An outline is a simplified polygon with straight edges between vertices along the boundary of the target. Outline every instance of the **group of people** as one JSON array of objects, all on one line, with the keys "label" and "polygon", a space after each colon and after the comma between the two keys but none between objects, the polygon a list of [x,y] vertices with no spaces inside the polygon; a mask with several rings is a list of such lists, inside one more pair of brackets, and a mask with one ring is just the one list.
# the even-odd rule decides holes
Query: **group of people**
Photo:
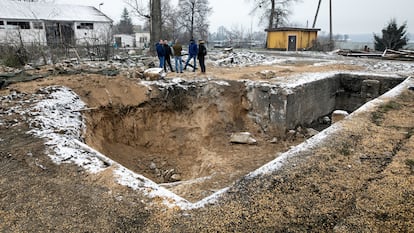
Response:
[{"label": "group of people", "polygon": [[[206,73],[205,58],[207,54],[207,50],[205,46],[205,42],[203,40],[199,40],[197,45],[193,39],[191,39],[188,48],[188,57],[183,69],[182,52],[183,48],[177,39],[174,44],[169,44],[167,40],[161,40],[156,43],[156,49],[157,55],[159,59],[159,67],[164,69],[165,72],[167,72],[167,64],[172,72],[174,72],[171,63],[171,57],[174,57],[175,68],[175,72],[179,73],[183,73],[183,70],[186,70],[187,66],[193,66],[193,73],[196,69],[196,59],[198,59],[202,73]],[[189,64],[192,59],[193,61],[193,65]]]}]

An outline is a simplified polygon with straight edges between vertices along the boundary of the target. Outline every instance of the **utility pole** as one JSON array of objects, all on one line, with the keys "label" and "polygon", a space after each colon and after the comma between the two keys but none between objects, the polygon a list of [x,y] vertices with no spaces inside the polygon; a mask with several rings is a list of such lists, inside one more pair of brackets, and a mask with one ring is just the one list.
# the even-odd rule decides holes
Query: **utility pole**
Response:
[{"label": "utility pole", "polygon": [[315,28],[318,15],[320,9],[321,1],[323,0],[319,0],[315,16],[313,23],[312,28]]},{"label": "utility pole", "polygon": [[329,0],[329,13],[330,17],[329,15],[330,19],[330,33],[329,37],[330,41],[330,49],[333,50],[333,37],[332,22],[332,0]]}]

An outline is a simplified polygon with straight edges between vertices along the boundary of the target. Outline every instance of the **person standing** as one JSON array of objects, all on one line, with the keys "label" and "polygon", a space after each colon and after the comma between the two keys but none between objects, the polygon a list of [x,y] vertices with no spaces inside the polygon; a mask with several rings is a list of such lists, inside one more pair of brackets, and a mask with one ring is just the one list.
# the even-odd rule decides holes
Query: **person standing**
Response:
[{"label": "person standing", "polygon": [[[182,46],[177,39],[175,42],[175,44],[173,46],[174,55],[175,67],[177,74],[180,70],[180,73],[183,73],[182,55]],[[178,64],[180,67],[180,69],[178,69]]]},{"label": "person standing", "polygon": [[159,63],[159,68],[164,68],[165,58],[165,51],[163,45],[163,40],[160,40],[160,41],[156,43],[156,50],[159,61],[160,65]]},{"label": "person standing", "polygon": [[186,68],[189,64],[190,60],[193,59],[193,72],[195,72],[196,68],[196,57],[198,53],[198,47],[196,43],[195,44],[194,39],[191,39],[190,42],[188,50],[189,53],[188,58],[184,67],[184,70],[186,70]]},{"label": "person standing", "polygon": [[167,63],[169,67],[171,72],[175,72],[174,71],[171,64],[171,59],[170,59],[172,55],[172,51],[170,46],[169,45],[167,40],[164,40],[164,44],[165,56],[164,71],[167,72],[167,67],[166,69]]},{"label": "person standing", "polygon": [[197,58],[198,58],[202,74],[206,72],[205,61],[205,57],[207,54],[207,50],[205,46],[205,44],[203,40],[199,40],[199,44]]}]

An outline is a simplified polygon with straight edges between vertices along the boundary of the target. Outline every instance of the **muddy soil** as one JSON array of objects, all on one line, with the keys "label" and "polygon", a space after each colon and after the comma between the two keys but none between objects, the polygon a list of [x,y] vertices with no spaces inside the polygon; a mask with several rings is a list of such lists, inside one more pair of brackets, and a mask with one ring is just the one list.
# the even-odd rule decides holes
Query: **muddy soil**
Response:
[{"label": "muddy soil", "polygon": [[[196,210],[186,211],[171,209],[148,200],[139,193],[118,185],[106,174],[89,174],[74,165],[56,165],[46,156],[47,151],[42,141],[27,134],[28,128],[21,116],[14,114],[3,115],[0,127],[0,228],[2,232],[39,232],[43,231],[66,232],[410,232],[414,227],[414,180],[413,173],[414,92],[407,91],[404,95],[396,98],[391,106],[385,105],[374,113],[367,113],[348,123],[346,130],[328,140],[326,144],[316,149],[306,161],[297,161],[291,169],[252,181],[247,180],[232,188],[231,195],[220,203]],[[229,131],[224,127],[211,128],[209,124],[194,124],[194,118],[164,113],[157,117],[156,110],[148,113],[153,125],[160,125],[163,119],[170,123],[162,129],[169,132],[169,137],[187,142],[178,146],[171,141],[166,144],[159,132],[149,136],[152,147],[146,149],[145,144],[114,140],[124,133],[125,138],[132,136],[118,125],[129,125],[137,115],[131,114],[120,124],[111,124],[119,113],[117,109],[134,111],[133,107],[148,101],[148,88],[122,76],[112,77],[89,74],[70,76],[54,76],[30,82],[13,84],[0,93],[6,95],[13,91],[21,93],[33,93],[41,87],[53,85],[64,85],[74,90],[88,106],[97,110],[85,111],[89,130],[85,136],[90,145],[115,158],[122,152],[129,154],[161,154],[150,159],[145,156],[119,158],[121,163],[136,171],[146,171],[147,175],[161,183],[165,181],[151,169],[151,162],[162,169],[177,169],[186,181],[216,174],[210,181],[223,180],[220,185],[208,181],[200,188],[193,184],[185,186],[165,185],[190,199],[196,200],[232,182],[251,170],[272,159],[277,153],[301,142],[304,138],[277,144],[268,143],[271,138],[266,135],[256,134],[259,143],[255,145],[236,145],[228,143]],[[210,68],[206,76],[233,79],[246,79],[261,80],[268,79],[259,72],[266,70],[285,75],[311,71],[348,70],[361,70],[361,67],[336,65],[316,67],[311,65],[303,64],[296,66],[228,68]],[[12,101],[2,101],[1,111],[6,111],[14,106]],[[195,115],[200,122],[208,122],[212,116],[201,116],[204,110]],[[197,78],[201,75],[188,72],[180,76],[189,79]],[[185,157],[182,162],[172,160],[178,155]],[[167,79],[176,76],[168,73]],[[198,188],[204,192],[192,192]],[[224,169],[231,172],[221,174]],[[108,136],[108,130],[114,133]]]}]

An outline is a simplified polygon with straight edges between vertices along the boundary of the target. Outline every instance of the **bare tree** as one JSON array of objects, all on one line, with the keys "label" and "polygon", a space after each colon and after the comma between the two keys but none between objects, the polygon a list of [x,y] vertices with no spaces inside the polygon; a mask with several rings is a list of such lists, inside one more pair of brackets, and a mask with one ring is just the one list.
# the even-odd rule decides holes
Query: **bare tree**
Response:
[{"label": "bare tree", "polygon": [[145,20],[149,20],[151,16],[150,15],[150,8],[149,8],[151,0],[124,0],[124,1],[131,9],[133,14],[138,17]]},{"label": "bare tree", "polygon": [[[145,20],[149,21],[150,29],[150,44],[153,45],[162,37],[161,32],[162,21],[161,6],[161,0],[123,0],[131,9],[134,14],[138,17]],[[150,46],[150,50],[154,52],[154,46]]]},{"label": "bare tree", "polygon": [[231,31],[229,35],[232,40],[239,40],[239,41],[244,39],[244,35],[245,29],[243,26],[244,25],[239,24],[241,25],[233,25],[230,30],[231,30]]},{"label": "bare tree", "polygon": [[[152,42],[151,45],[154,45],[156,41],[157,41],[163,37],[161,30],[162,24],[161,2],[161,0],[150,0],[151,12],[151,21],[150,25],[151,31],[151,37],[150,41]],[[152,50],[155,46],[151,46]]]},{"label": "bare tree", "polygon": [[179,24],[177,18],[177,14],[178,14],[175,8],[171,6],[171,1],[169,0],[162,0],[161,3],[161,11],[163,12],[161,20],[162,22],[162,30],[164,38],[174,40],[178,38],[179,34]]},{"label": "bare tree", "polygon": [[178,6],[180,10],[179,9],[178,19],[180,23],[190,38],[195,38],[193,37],[198,36],[201,38],[205,38],[208,34],[208,30],[209,24],[207,18],[211,13],[212,9],[209,5],[208,0],[179,0]]},{"label": "bare tree", "polygon": [[253,1],[254,4],[251,12],[252,14],[257,13],[261,13],[260,23],[266,20],[267,22],[267,29],[276,28],[287,24],[288,21],[288,17],[290,13],[289,8],[293,2],[299,1],[301,0],[246,0],[249,1]]}]

